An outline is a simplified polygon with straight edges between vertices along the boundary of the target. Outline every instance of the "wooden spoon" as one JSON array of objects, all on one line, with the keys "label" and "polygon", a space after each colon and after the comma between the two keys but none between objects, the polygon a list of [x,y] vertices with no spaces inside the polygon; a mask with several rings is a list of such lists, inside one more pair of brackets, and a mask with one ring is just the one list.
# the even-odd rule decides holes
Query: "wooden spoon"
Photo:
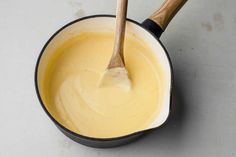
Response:
[{"label": "wooden spoon", "polygon": [[114,44],[113,53],[111,59],[105,72],[100,82],[100,87],[105,86],[119,86],[126,89],[130,89],[131,88],[131,84],[130,80],[128,76],[128,73],[125,67],[123,51],[124,40],[125,34],[126,19],[127,11],[128,0],[117,0],[116,22],[115,40]]}]

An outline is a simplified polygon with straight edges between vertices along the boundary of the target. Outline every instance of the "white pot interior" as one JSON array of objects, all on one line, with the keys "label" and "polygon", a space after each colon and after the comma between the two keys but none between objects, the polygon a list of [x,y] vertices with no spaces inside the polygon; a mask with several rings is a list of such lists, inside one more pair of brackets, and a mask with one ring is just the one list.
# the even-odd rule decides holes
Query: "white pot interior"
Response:
[{"label": "white pot interior", "polygon": [[[49,42],[44,51],[41,57],[38,67],[38,76],[37,81],[40,94],[42,90],[42,82],[44,77],[47,64],[55,51],[59,47],[67,40],[74,36],[78,35],[82,32],[97,31],[104,32],[110,31],[114,31],[115,25],[115,18],[111,17],[101,17],[97,16],[99,17],[94,17],[85,19],[74,23],[66,27],[62,30]],[[144,41],[144,42],[148,43],[155,53],[155,57],[156,56],[160,62],[160,64],[164,70],[164,77],[160,79],[162,79],[162,84],[164,89],[162,105],[161,110],[158,115],[155,119],[153,123],[148,127],[146,129],[154,128],[159,126],[163,124],[166,120],[169,114],[170,106],[170,102],[171,80],[171,69],[169,61],[165,51],[161,45],[156,39],[156,38],[143,28],[134,22],[128,21],[127,24],[126,33],[133,34]]]}]

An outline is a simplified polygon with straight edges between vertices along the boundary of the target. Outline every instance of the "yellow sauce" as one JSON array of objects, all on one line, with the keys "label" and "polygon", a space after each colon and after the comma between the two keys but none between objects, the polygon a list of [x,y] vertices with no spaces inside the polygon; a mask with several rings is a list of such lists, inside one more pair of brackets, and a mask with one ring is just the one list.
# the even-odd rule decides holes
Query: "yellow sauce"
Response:
[{"label": "yellow sauce", "polygon": [[114,38],[113,33],[107,32],[84,32],[77,36],[66,41],[62,46],[58,48],[54,55],[48,64],[43,84],[42,96],[47,108],[54,118],[67,128],[75,132],[86,136],[100,138],[108,138],[122,136],[142,130],[150,126],[158,114],[161,107],[163,89],[161,81],[163,77],[163,70],[159,64],[157,58],[151,48],[145,43],[139,39],[131,35],[126,36],[124,47],[124,55],[126,66],[132,86],[130,90],[125,90],[117,86],[113,86],[99,87],[99,82],[111,58]]}]

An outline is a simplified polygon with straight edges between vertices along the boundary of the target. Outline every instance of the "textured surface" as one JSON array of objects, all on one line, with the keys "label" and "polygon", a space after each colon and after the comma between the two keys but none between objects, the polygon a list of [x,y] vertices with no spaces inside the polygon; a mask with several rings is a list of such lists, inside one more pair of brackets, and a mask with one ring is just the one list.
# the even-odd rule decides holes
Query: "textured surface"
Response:
[{"label": "textured surface", "polygon": [[[235,69],[236,65],[236,21],[235,0],[189,0],[180,12],[173,20],[163,34],[161,38],[169,52],[174,65],[175,81],[175,109],[169,123],[164,127],[145,136],[136,142],[125,146],[112,149],[93,149],[75,143],[62,135],[49,119],[40,106],[35,93],[33,79],[35,63],[39,53],[46,40],[59,28],[70,21],[82,16],[101,13],[115,13],[115,0],[20,0],[0,1],[0,96],[1,100],[0,121],[0,156],[6,157],[19,156],[31,157],[54,156],[60,157],[69,156],[73,157],[82,156],[86,157],[99,156],[106,157],[127,156],[168,157],[172,156],[181,157],[213,156],[222,157],[236,157],[236,73]],[[156,9],[160,6],[163,0],[130,0],[128,17],[141,22]]]}]

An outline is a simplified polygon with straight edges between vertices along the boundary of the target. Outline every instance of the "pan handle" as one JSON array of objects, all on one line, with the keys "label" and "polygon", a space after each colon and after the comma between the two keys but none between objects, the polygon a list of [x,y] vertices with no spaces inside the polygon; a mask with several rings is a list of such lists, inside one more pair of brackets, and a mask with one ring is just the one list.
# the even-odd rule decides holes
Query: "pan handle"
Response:
[{"label": "pan handle", "polygon": [[165,1],[162,5],[159,10],[158,10],[152,15],[142,23],[144,27],[145,27],[151,31],[153,33],[159,38],[166,28],[171,20],[187,1],[188,0],[165,0]]}]

